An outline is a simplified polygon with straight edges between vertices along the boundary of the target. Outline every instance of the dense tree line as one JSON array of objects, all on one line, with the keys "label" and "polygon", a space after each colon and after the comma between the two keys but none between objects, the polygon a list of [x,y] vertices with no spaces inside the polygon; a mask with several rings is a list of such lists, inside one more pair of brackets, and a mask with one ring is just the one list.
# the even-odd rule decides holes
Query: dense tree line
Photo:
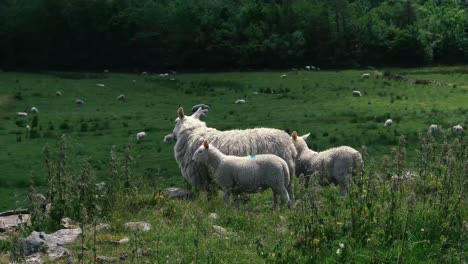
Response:
[{"label": "dense tree line", "polygon": [[323,67],[351,67],[367,65],[417,65],[435,63],[462,63],[468,61],[468,1],[463,0],[224,0],[0,0],[0,67],[16,69],[102,69],[106,68],[125,70],[200,69],[213,70],[293,67],[303,65],[317,65]]}]

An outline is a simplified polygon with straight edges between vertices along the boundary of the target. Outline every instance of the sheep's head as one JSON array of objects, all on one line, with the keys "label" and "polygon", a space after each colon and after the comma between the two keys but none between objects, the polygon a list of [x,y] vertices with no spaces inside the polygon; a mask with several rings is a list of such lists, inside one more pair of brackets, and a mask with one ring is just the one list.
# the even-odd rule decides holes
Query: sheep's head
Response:
[{"label": "sheep's head", "polygon": [[209,142],[206,140],[204,140],[203,144],[200,146],[194,154],[192,158],[192,162],[193,161],[197,162],[203,159],[206,159],[209,149]]},{"label": "sheep's head", "polygon": [[299,137],[296,131],[293,131],[291,135],[291,137],[292,141],[298,152],[298,154],[302,153],[303,151],[308,149],[308,147],[306,141],[309,136],[310,136],[310,133],[307,134]]},{"label": "sheep's head", "polygon": [[204,125],[204,122],[200,121],[200,116],[205,116],[208,111],[208,109],[203,109],[202,107],[198,108],[198,110],[190,116],[186,116],[185,117],[184,112],[182,107],[179,107],[177,112],[178,116],[178,117],[175,121],[176,124],[172,132],[172,141],[177,141],[177,136],[178,134],[184,127],[187,128],[199,126],[202,124]]}]

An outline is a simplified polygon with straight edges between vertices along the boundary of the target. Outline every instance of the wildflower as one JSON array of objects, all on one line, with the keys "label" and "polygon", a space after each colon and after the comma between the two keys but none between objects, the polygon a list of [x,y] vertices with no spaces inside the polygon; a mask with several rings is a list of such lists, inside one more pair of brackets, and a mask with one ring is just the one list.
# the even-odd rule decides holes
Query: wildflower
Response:
[{"label": "wildflower", "polygon": [[344,243],[339,243],[339,247],[342,249],[344,249],[345,246]]},{"label": "wildflower", "polygon": [[426,230],[423,228],[421,228],[421,232],[424,232]]},{"label": "wildflower", "polygon": [[341,248],[338,248],[336,252],[336,254],[340,255],[342,251]]}]

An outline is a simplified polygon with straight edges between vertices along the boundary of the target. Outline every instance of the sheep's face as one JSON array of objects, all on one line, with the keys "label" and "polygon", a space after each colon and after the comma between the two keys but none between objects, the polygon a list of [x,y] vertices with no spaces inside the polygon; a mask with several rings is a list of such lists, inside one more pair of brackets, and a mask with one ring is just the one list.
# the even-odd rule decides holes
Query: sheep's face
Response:
[{"label": "sheep's face", "polygon": [[308,147],[306,141],[310,134],[310,133],[307,134],[302,136],[298,136],[296,131],[295,130],[292,134],[291,139],[295,147],[298,152],[298,156],[299,155],[306,150],[308,150]]},{"label": "sheep's face", "polygon": [[197,149],[192,157],[192,161],[199,162],[203,160],[207,160],[208,158],[209,145],[207,141],[205,140],[203,144]]},{"label": "sheep's face", "polygon": [[201,116],[206,114],[208,111],[208,109],[202,109],[202,107],[201,107],[194,113],[190,116],[185,116],[182,107],[179,107],[178,112],[178,117],[175,121],[175,126],[172,132],[172,139],[173,141],[177,141],[177,136],[180,131],[186,128],[196,127],[197,126],[204,125],[204,122],[203,122],[199,120]]}]

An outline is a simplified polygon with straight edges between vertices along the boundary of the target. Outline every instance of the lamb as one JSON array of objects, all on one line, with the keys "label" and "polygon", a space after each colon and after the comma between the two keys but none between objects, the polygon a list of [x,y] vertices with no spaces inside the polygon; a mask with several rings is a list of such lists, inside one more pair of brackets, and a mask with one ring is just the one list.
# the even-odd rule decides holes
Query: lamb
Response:
[{"label": "lamb", "polygon": [[145,71],[144,71],[140,74],[143,75],[147,75],[149,74]]},{"label": "lamb", "polygon": [[176,141],[174,136],[171,132],[170,134],[166,135],[163,140],[163,142],[168,143],[174,142]]},{"label": "lamb", "polygon": [[84,101],[80,99],[75,99],[75,103],[78,105],[83,105],[84,103]]},{"label": "lamb", "polygon": [[31,113],[35,114],[39,113],[39,111],[36,107],[32,107],[30,111]]},{"label": "lamb", "polygon": [[290,178],[288,167],[285,161],[279,157],[271,154],[255,155],[240,157],[226,155],[221,152],[215,147],[209,144],[205,139],[203,143],[193,155],[192,160],[196,162],[200,162],[208,166],[214,174],[216,180],[224,192],[224,202],[227,207],[230,202],[230,197],[232,193],[236,202],[238,194],[243,193],[252,193],[265,190],[267,188],[271,188],[273,192],[273,210],[279,210],[279,196],[284,203],[289,203],[289,196],[286,187],[289,184]]},{"label": "lamb", "polygon": [[[241,156],[265,154],[273,154],[282,158],[288,165],[290,175],[294,175],[294,164],[297,152],[288,134],[281,130],[268,128],[260,128],[240,130],[219,131],[213,128],[207,127],[206,123],[200,120],[201,116],[206,114],[207,110],[200,108],[190,116],[185,116],[181,106],[178,110],[178,117],[176,120],[176,124],[172,133],[176,142],[174,149],[174,155],[183,176],[186,180],[200,190],[205,191],[210,191],[213,187],[207,166],[202,164],[193,163],[192,158],[193,154],[205,139],[211,141],[213,145],[223,153],[227,155]],[[293,185],[291,180],[287,189],[291,200],[294,200]]]},{"label": "lamb", "polygon": [[311,70],[311,67],[309,66],[305,66],[306,71],[307,70]]},{"label": "lamb", "polygon": [[105,84],[99,83],[97,83],[96,86],[101,87],[105,87]]},{"label": "lamb", "polygon": [[440,132],[441,128],[441,127],[435,124],[433,124],[429,127],[428,132],[428,134],[432,136],[435,136]]},{"label": "lamb", "polygon": [[244,99],[237,99],[235,102],[235,104],[245,104],[246,102],[246,100]]},{"label": "lamb", "polygon": [[393,123],[392,119],[387,119],[384,124],[384,127],[390,127]]},{"label": "lamb", "polygon": [[124,94],[120,94],[117,98],[118,101],[123,101],[121,102],[125,101],[125,95]]},{"label": "lamb", "polygon": [[455,126],[451,129],[455,132],[456,132],[460,133],[464,131],[463,127],[459,124]]},{"label": "lamb", "polygon": [[104,73],[109,73],[109,71],[110,70],[106,69],[105,68]]},{"label": "lamb", "polygon": [[353,90],[352,95],[355,97],[361,97],[362,96],[360,91],[356,90]]},{"label": "lamb", "polygon": [[28,113],[26,112],[17,112],[17,115],[21,117],[27,117],[28,115]]},{"label": "lamb", "polygon": [[363,79],[367,79],[370,78],[370,74],[369,73],[365,73],[361,75],[362,80]]},{"label": "lamb", "polygon": [[56,91],[56,96],[62,96],[62,92],[60,91]]},{"label": "lamb", "polygon": [[358,166],[362,166],[363,161],[360,153],[356,150],[347,146],[336,147],[322,152],[316,152],[308,148],[306,141],[310,133],[300,137],[299,138],[295,130],[292,134],[292,141],[298,153],[296,161],[296,174],[298,175],[303,174],[307,179],[315,174],[321,178],[326,177],[330,181],[336,183],[340,186],[340,197],[343,198],[346,196],[348,184],[352,176],[353,169]]},{"label": "lamb", "polygon": [[136,138],[138,142],[140,142],[146,137],[147,133],[145,132],[139,132],[136,134]]},{"label": "lamb", "polygon": [[279,77],[281,78],[286,78],[286,76],[288,75],[284,74]]}]

